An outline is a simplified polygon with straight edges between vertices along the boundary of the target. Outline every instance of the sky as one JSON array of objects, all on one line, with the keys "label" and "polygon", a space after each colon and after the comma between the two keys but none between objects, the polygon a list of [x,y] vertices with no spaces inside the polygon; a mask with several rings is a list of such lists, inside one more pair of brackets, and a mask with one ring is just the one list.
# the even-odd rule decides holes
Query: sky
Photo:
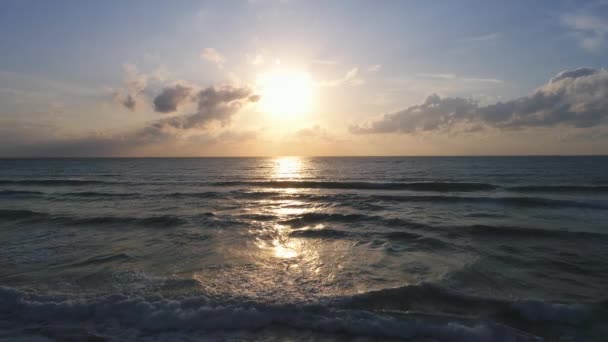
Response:
[{"label": "sky", "polygon": [[226,1],[82,0],[64,1],[3,0],[0,5],[0,157],[174,156],[379,155],[467,155],[608,154],[608,14],[608,1],[356,1],[272,0]]}]

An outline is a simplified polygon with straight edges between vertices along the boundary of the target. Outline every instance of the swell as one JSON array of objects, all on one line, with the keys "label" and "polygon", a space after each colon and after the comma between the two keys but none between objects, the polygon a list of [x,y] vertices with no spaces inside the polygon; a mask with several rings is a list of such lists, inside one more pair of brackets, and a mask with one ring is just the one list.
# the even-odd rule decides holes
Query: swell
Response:
[{"label": "swell", "polygon": [[228,181],[220,182],[188,181],[184,182],[180,181],[157,182],[139,181],[135,182],[127,181],[86,180],[70,179],[22,179],[18,180],[0,179],[0,185],[41,186],[75,186],[98,185],[164,185],[177,185],[229,187],[241,186],[269,188],[340,189],[365,190],[403,190],[437,192],[468,192],[500,190],[523,193],[583,193],[587,194],[598,193],[608,193],[608,185],[540,185],[536,184],[517,186],[503,186],[494,184],[478,182],[455,182],[439,181],[417,182],[379,182],[357,181]]},{"label": "swell", "polygon": [[84,267],[109,263],[121,262],[133,260],[134,258],[124,253],[117,253],[119,254],[104,255],[100,255],[88,258],[84,260],[79,261],[69,264],[70,267]]},{"label": "swell", "polygon": [[326,189],[360,189],[383,190],[402,190],[425,191],[474,191],[491,190],[496,189],[495,185],[483,183],[439,182],[416,182],[410,183],[388,182],[344,182],[322,181],[256,181],[252,182],[240,181],[231,181],[227,182],[216,182],[211,184],[217,186],[247,186],[277,188],[309,188],[313,189],[317,188]]},{"label": "swell", "polygon": [[1,190],[0,193],[0,197],[24,196],[33,196],[42,195],[45,193],[36,191],[15,190]]},{"label": "swell", "polygon": [[35,186],[76,186],[89,185],[112,184],[117,184],[113,182],[94,180],[82,180],[60,179],[34,179],[30,180],[0,180],[0,185],[12,185]]},{"label": "swell", "polygon": [[608,235],[600,233],[575,231],[555,230],[507,226],[479,225],[472,225],[468,226],[464,226],[451,228],[450,231],[452,236],[466,235],[471,236],[494,238],[507,238],[507,237],[532,239],[537,238],[577,239],[593,239],[604,240],[608,239]]},{"label": "swell", "polygon": [[511,187],[507,189],[518,192],[555,193],[608,193],[608,186],[604,185],[589,186],[573,185],[556,185],[552,186],[534,185],[527,186],[521,186]]},{"label": "swell", "polygon": [[483,204],[487,203],[519,207],[529,207],[534,208],[538,207],[557,208],[565,208],[570,207],[577,208],[600,209],[608,209],[608,202],[603,201],[567,200],[563,200],[534,197],[478,197],[456,196],[402,196],[378,195],[371,198],[387,201],[402,202],[420,202],[443,203],[474,203]]},{"label": "swell", "polygon": [[[363,237],[378,237],[390,239],[407,239],[425,241],[429,244],[436,242],[438,247],[444,247],[449,244],[440,239],[430,237],[423,233],[439,234],[448,238],[464,238],[468,237],[489,238],[504,238],[527,239],[541,238],[546,239],[583,239],[608,240],[608,234],[593,232],[541,229],[537,228],[478,224],[461,226],[443,225],[431,225],[399,218],[386,218],[374,215],[325,213],[319,212],[315,213],[307,213],[285,220],[277,222],[294,228],[293,236],[315,238],[340,238]],[[400,230],[385,232],[380,231],[376,232],[362,231],[358,229],[362,223],[385,226]],[[344,224],[348,229],[337,229],[331,226],[320,229],[313,227],[318,224]]]},{"label": "swell", "polygon": [[498,190],[503,190],[515,192],[546,193],[608,193],[608,186],[604,185],[536,185],[514,186],[510,187],[487,183],[473,182],[367,182],[361,181],[353,182],[331,181],[228,181],[224,182],[214,182],[209,185],[224,187],[242,186],[276,188],[301,188],[318,189],[389,190],[403,190],[437,192],[468,192]]},{"label": "swell", "polygon": [[305,238],[330,239],[353,239],[359,242],[366,240],[373,240],[377,241],[379,239],[387,241],[398,241],[401,243],[407,243],[408,247],[436,251],[440,249],[448,249],[455,246],[441,239],[411,232],[403,231],[381,232],[365,232],[349,231],[327,228],[321,229],[303,229],[295,230],[290,233],[290,237]]},{"label": "swell", "polygon": [[50,195],[57,195],[67,197],[90,198],[126,198],[139,197],[142,195],[138,193],[118,193],[106,192],[86,191],[81,192],[77,192],[59,193],[60,194],[54,193]]},{"label": "swell", "polygon": [[365,210],[385,209],[383,207],[373,203],[379,201],[386,202],[439,203],[452,204],[465,203],[502,205],[516,207],[543,208],[567,208],[608,209],[608,201],[602,200],[565,200],[536,197],[507,196],[503,197],[431,195],[375,195],[367,196],[355,194],[329,194],[325,195],[309,194],[292,194],[273,191],[241,191],[215,192],[211,191],[203,192],[180,192],[162,193],[128,192],[105,192],[93,191],[71,192],[46,192],[17,190],[1,190],[0,197],[28,197],[45,196],[55,199],[83,198],[90,199],[123,199],[152,197],[159,198],[187,199],[191,198],[210,199],[243,199],[247,200],[280,199],[290,199],[308,201],[328,202],[335,206],[350,206]]},{"label": "swell", "polygon": [[20,210],[0,209],[0,221],[8,222],[13,221],[20,223],[48,223],[56,225],[69,225],[73,226],[100,225],[106,226],[129,225],[160,227],[169,227],[182,225],[188,222],[187,221],[174,215],[164,215],[144,217],[114,216],[79,217],[64,215],[55,215],[27,210]]}]

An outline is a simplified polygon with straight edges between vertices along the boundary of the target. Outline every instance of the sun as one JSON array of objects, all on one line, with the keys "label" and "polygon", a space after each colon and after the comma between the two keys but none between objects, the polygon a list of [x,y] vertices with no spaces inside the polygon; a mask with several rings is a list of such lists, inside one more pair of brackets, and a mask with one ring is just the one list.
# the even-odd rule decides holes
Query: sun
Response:
[{"label": "sun", "polygon": [[306,113],[311,111],[313,103],[313,82],[309,73],[297,71],[272,71],[258,75],[256,82],[261,96],[260,107],[263,112],[279,117],[290,117]]}]

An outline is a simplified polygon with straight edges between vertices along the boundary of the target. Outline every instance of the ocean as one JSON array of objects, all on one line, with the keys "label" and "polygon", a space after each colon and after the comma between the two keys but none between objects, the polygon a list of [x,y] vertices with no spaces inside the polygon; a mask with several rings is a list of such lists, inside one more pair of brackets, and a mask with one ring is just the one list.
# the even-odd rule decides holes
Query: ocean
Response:
[{"label": "ocean", "polygon": [[350,341],[396,340],[427,341],[602,341],[608,334],[608,157],[546,157],[539,157],[185,158],[57,159],[0,159],[0,340],[44,341],[53,340],[123,341],[127,340]]}]

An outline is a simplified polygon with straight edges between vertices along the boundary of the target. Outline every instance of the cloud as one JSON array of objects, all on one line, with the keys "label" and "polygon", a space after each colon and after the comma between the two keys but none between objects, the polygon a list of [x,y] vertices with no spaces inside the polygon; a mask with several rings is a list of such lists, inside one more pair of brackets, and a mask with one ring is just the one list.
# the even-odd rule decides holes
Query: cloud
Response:
[{"label": "cloud", "polygon": [[312,61],[312,64],[325,65],[331,66],[332,65],[338,65],[339,63],[339,62],[335,60],[323,59],[316,59]]},{"label": "cloud", "polygon": [[326,129],[318,125],[307,128],[303,128],[296,131],[293,135],[293,139],[300,141],[319,140],[328,142],[332,142],[336,140],[334,136]]},{"label": "cloud", "polygon": [[249,64],[256,66],[262,65],[264,62],[264,56],[260,53],[256,53],[258,54],[250,55],[246,55],[246,58]]},{"label": "cloud", "polygon": [[367,71],[370,72],[375,72],[379,71],[382,67],[382,65],[380,64],[374,64],[376,65],[372,65],[367,68]]},{"label": "cloud", "polygon": [[196,113],[179,115],[161,119],[142,129],[137,134],[143,136],[155,136],[162,135],[168,132],[173,134],[178,130],[203,129],[210,123],[217,123],[221,126],[225,126],[229,123],[232,116],[241,109],[243,105],[259,101],[259,96],[253,93],[250,88],[229,86],[217,87],[209,87],[201,90],[190,96],[194,91],[194,87],[179,84],[172,87],[165,88],[154,100],[155,110],[162,113],[170,113],[176,111],[177,107],[188,102],[196,103]]},{"label": "cloud", "polygon": [[141,94],[143,93],[146,88],[148,81],[147,75],[140,73],[135,65],[131,64],[123,64],[125,89],[116,91],[114,91],[114,99],[115,101],[131,111],[135,111]]},{"label": "cloud", "polygon": [[487,83],[494,83],[498,84],[503,83],[503,81],[495,78],[485,78],[465,77],[461,77],[453,73],[419,73],[415,76],[422,78],[427,78],[441,80],[458,80],[466,82]]},{"label": "cloud", "polygon": [[[47,127],[39,125],[27,130],[32,135],[26,139],[23,137],[25,126],[21,123],[19,136],[8,137],[11,143],[11,149],[4,149],[0,145],[0,154],[5,155],[32,156],[110,156],[133,155],[196,155],[204,145],[217,144],[231,144],[255,138],[255,132],[248,131],[236,132],[226,129],[232,117],[245,105],[259,100],[259,96],[254,94],[251,89],[245,87],[225,86],[200,89],[196,86],[179,83],[162,89],[154,100],[155,111],[166,114],[172,113],[173,116],[160,118],[143,126],[120,133],[93,133],[85,136],[73,138],[53,138],[48,136],[41,138],[35,133]],[[194,104],[196,109],[194,113],[184,114],[175,114],[179,106],[188,103]]]},{"label": "cloud", "polygon": [[590,51],[596,51],[603,47],[605,42],[608,37],[608,20],[588,14],[568,14],[563,16],[562,17],[562,22],[571,29],[572,29],[579,40],[579,44],[584,48]]},{"label": "cloud", "polygon": [[493,33],[491,33],[477,36],[469,37],[468,37],[462,40],[472,42],[488,41],[495,40],[499,38],[500,36],[500,34],[496,32]]},{"label": "cloud", "polygon": [[451,80],[452,79],[456,79],[456,75],[452,73],[419,73],[415,75],[418,77],[428,78],[441,79],[447,79]]},{"label": "cloud", "polygon": [[155,97],[154,101],[154,108],[156,112],[167,113],[176,111],[178,106],[182,103],[187,100],[192,91],[192,88],[186,85],[176,84],[175,86],[169,87],[164,88],[160,94]]},{"label": "cloud", "polygon": [[561,125],[580,128],[594,127],[606,123],[608,119],[608,71],[603,69],[580,68],[573,70],[560,72],[546,84],[535,90],[532,94],[509,101],[483,106],[474,100],[462,98],[442,98],[434,94],[428,97],[424,103],[412,106],[396,113],[387,114],[376,120],[351,127],[351,132],[356,134],[379,133],[400,133],[409,134],[430,131],[450,131],[462,126],[477,127],[485,126],[500,129],[518,129],[534,127],[551,127]]},{"label": "cloud", "polygon": [[477,107],[477,103],[472,100],[459,98],[440,98],[438,95],[434,94],[427,98],[425,102],[419,105],[412,106],[404,110],[391,114],[385,115],[378,120],[358,126],[351,127],[351,132],[358,134],[375,133],[413,133],[423,131],[431,131],[449,127],[457,121],[461,121],[469,119]]},{"label": "cloud", "polygon": [[123,134],[112,134],[96,133],[77,138],[67,138],[40,140],[36,143],[28,142],[23,142],[10,146],[0,145],[0,155],[8,156],[31,157],[77,157],[100,156],[162,156],[166,155],[185,156],[193,156],[209,154],[211,145],[217,147],[232,144],[236,144],[255,139],[256,133],[252,131],[240,131],[225,130],[221,131],[208,131],[186,136],[178,136],[167,133],[161,136],[153,136],[139,135],[134,132]]},{"label": "cloud", "polygon": [[219,68],[221,69],[223,68],[226,61],[225,57],[215,49],[213,48],[206,48],[201,51],[200,56],[203,59],[213,63]]},{"label": "cloud", "polygon": [[340,86],[346,84],[356,86],[363,84],[365,81],[359,77],[359,68],[355,67],[347,72],[343,77],[337,79],[326,81],[319,82],[319,86],[326,87],[335,87]]}]

